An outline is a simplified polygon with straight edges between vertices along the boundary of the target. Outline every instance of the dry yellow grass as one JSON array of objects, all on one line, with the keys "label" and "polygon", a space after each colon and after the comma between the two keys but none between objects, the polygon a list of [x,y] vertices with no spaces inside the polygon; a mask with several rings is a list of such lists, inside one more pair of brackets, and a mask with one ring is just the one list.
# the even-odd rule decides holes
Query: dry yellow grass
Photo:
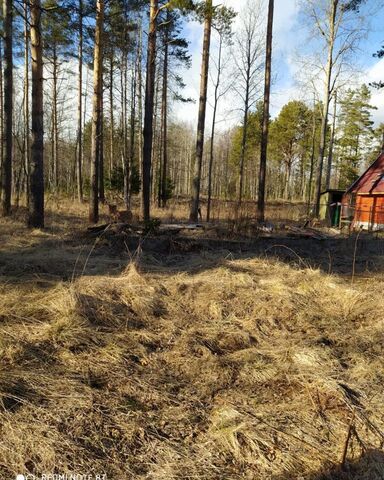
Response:
[{"label": "dry yellow grass", "polygon": [[[79,227],[87,225],[89,203],[79,203],[76,199],[54,194],[47,194],[45,199],[46,227],[57,232],[58,230],[67,232]],[[236,202],[214,199],[211,206],[211,222],[248,222],[255,218],[256,210],[256,202],[244,201],[240,210],[237,212]],[[273,222],[284,222],[297,221],[307,216],[307,206],[302,202],[290,202],[279,200],[266,204],[266,217]],[[158,208],[155,201],[151,209],[151,216],[167,222],[177,222],[184,221],[189,218],[190,202],[189,198],[175,198],[168,201],[167,209]],[[126,208],[121,197],[110,194],[106,202],[116,204],[119,210],[125,210]],[[141,217],[140,197],[135,195],[132,201],[132,210],[136,218]],[[100,221],[110,221],[109,209],[107,204],[100,204]],[[20,202],[21,208],[14,213],[17,218],[24,219],[25,213],[25,199]],[[204,221],[206,213],[206,201],[203,197],[201,208]],[[5,220],[0,218],[0,225]]]},{"label": "dry yellow grass", "polygon": [[379,480],[384,478],[382,447],[384,439],[383,369],[384,321],[383,283],[350,285],[337,278],[310,269],[300,270],[278,262],[259,259],[225,260],[210,269],[210,256],[199,256],[200,272],[188,273],[188,258],[182,260],[185,273],[171,274],[159,266],[147,274],[132,264],[119,276],[84,276],[74,281],[47,284],[7,282],[0,288],[0,479],[14,478],[17,473],[106,473],[109,480],[133,479],[160,480],[183,479],[353,479]]}]

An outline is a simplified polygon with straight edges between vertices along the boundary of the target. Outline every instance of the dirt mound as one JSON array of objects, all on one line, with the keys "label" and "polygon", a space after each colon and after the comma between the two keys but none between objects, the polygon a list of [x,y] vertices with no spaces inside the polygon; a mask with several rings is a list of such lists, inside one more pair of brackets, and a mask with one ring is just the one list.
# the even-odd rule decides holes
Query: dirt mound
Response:
[{"label": "dirt mound", "polygon": [[[31,284],[18,287],[4,285],[0,291],[0,478],[13,478],[18,473],[106,473],[108,479],[275,479],[366,478],[371,480],[384,479],[382,457],[376,453],[364,461],[364,477],[355,465],[368,452],[378,452],[383,445],[384,413],[382,386],[384,378],[383,357],[384,333],[382,283],[378,282],[374,290],[358,283],[352,286],[318,271],[295,269],[281,263],[259,260],[224,260],[221,266],[194,274],[164,275],[160,269],[150,274],[140,274],[133,264],[119,277],[83,277],[71,283],[43,289]],[[335,467],[341,476],[329,474]]]}]

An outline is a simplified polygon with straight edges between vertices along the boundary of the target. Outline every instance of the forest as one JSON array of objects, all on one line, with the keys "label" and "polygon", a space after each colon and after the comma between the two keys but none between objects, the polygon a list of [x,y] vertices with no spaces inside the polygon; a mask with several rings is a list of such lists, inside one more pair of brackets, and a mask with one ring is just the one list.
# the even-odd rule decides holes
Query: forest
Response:
[{"label": "forest", "polygon": [[0,17],[0,480],[384,480],[384,319],[384,94],[384,1],[373,0],[1,0]]},{"label": "forest", "polygon": [[[44,194],[56,194],[90,203],[89,220],[97,223],[99,203],[121,201],[130,212],[132,197],[140,201],[142,217],[148,222],[152,204],[163,209],[172,198],[192,198],[190,217],[194,222],[201,202],[206,220],[210,221],[212,202],[229,199],[238,213],[244,201],[259,202],[253,217],[264,220],[264,200],[300,201],[307,204],[308,214],[318,215],[321,191],[331,188],[347,189],[381,150],[383,127],[373,121],[372,89],[381,87],[351,80],[359,47],[369,28],[365,2],[307,2],[301,6],[302,21],[311,26],[313,46],[311,53],[303,52],[297,80],[305,94],[290,100],[270,117],[270,88],[274,81],[272,68],[273,5],[269,5],[270,15],[268,32],[265,15],[266,5],[259,1],[245,3],[240,13],[228,6],[213,6],[211,2],[174,1],[149,3],[144,1],[72,2],[49,0],[42,2],[9,2],[4,6],[0,88],[2,148],[0,152],[3,215],[10,215],[12,203],[29,205],[28,223],[32,226],[44,226]],[[188,40],[184,35],[188,22],[200,23],[204,34],[199,101],[185,94],[186,81],[192,62]],[[198,126],[178,118],[176,113],[192,103],[198,111]],[[222,116],[236,119],[227,123]]]}]

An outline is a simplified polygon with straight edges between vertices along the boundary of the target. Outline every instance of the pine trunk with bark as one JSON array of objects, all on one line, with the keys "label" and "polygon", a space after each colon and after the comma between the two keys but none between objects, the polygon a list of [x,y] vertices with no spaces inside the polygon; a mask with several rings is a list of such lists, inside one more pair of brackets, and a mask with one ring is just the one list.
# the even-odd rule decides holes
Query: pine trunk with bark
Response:
[{"label": "pine trunk with bark", "polygon": [[28,226],[36,228],[44,228],[44,165],[43,161],[44,155],[43,90],[43,71],[42,48],[41,25],[41,4],[40,0],[30,0],[30,25],[32,69],[32,129],[30,183],[30,200],[29,205]]},{"label": "pine trunk with bark", "polygon": [[137,65],[138,69],[137,76],[137,86],[138,92],[137,96],[138,106],[138,127],[139,135],[138,139],[139,161],[138,167],[139,169],[139,178],[142,178],[143,152],[143,110],[142,93],[143,89],[142,74],[142,26],[140,25],[139,29],[138,50],[137,55],[138,53]]},{"label": "pine trunk with bark", "polygon": [[122,158],[122,163],[124,178],[124,203],[127,210],[129,209],[129,176],[130,174],[128,148],[128,138],[127,140],[128,133],[127,118],[128,106],[127,102],[128,100],[127,96],[128,92],[128,52],[124,49],[122,56],[121,73],[120,77],[121,97],[121,124]]},{"label": "pine trunk with bark", "polygon": [[112,47],[110,54],[109,65],[110,70],[109,73],[109,92],[110,114],[110,148],[109,171],[109,176],[111,180],[112,174],[114,166],[114,107],[113,91],[114,77],[114,52]]},{"label": "pine trunk with bark", "polygon": [[200,191],[202,164],[204,145],[205,118],[206,114],[207,93],[211,36],[212,20],[212,0],[206,0],[205,5],[205,12],[204,33],[202,59],[201,72],[200,94],[197,131],[196,151],[195,155],[193,181],[192,186],[192,197],[190,215],[190,222],[197,222],[198,218],[200,199]]},{"label": "pine trunk with bark", "polygon": [[271,85],[272,55],[273,26],[274,8],[274,0],[269,0],[266,48],[265,80],[264,91],[264,100],[263,113],[262,130],[260,156],[260,165],[258,190],[257,219],[259,222],[263,222],[265,218],[265,185],[266,179],[267,157],[269,126],[270,93]]},{"label": "pine trunk with bark", "polygon": [[158,0],[150,0],[150,21],[148,37],[147,70],[144,115],[143,144],[142,177],[142,202],[143,218],[145,222],[149,222],[150,218],[151,186],[151,167],[152,157],[153,135],[153,119],[154,103],[156,62],[156,46],[157,26],[158,4]]},{"label": "pine trunk with bark", "polygon": [[132,175],[135,155],[136,141],[136,106],[137,84],[137,80],[138,70],[137,59],[136,59],[133,76],[132,75],[131,92],[131,106],[130,129],[130,138],[129,161],[129,168],[128,187],[128,196],[127,209],[130,210],[131,206],[132,186],[131,184],[132,180]]},{"label": "pine trunk with bark", "polygon": [[3,102],[4,98],[3,77],[3,58],[2,39],[0,35],[0,137],[1,135],[0,142],[0,201],[2,198],[2,177],[4,157],[4,140],[3,142],[4,136],[4,106]]},{"label": "pine trunk with bark", "polygon": [[99,156],[100,143],[101,105],[100,101],[102,90],[102,78],[103,32],[104,10],[104,0],[97,0],[96,5],[96,23],[95,34],[94,57],[93,80],[94,80],[93,91],[92,131],[91,134],[91,189],[90,194],[89,217],[90,223],[97,223],[99,219]]},{"label": "pine trunk with bark", "polygon": [[[162,133],[162,157],[161,161],[162,171],[160,175],[161,182],[161,206],[165,209],[167,201],[167,189],[168,167],[168,144],[167,146],[168,138],[168,65],[169,61],[168,57],[169,51],[169,38],[168,25],[166,28],[164,42],[164,53],[163,74],[162,97],[161,113],[162,117],[162,125],[161,129]],[[170,19],[169,11],[168,13],[166,21],[169,25]]]},{"label": "pine trunk with bark", "polygon": [[12,0],[4,0],[3,5],[4,27],[4,130],[3,135],[4,155],[2,167],[2,216],[9,216],[11,212],[12,178],[13,137],[13,45],[13,13]]},{"label": "pine trunk with bark", "polygon": [[78,58],[78,113],[77,140],[76,163],[77,193],[79,202],[83,202],[82,172],[83,143],[82,132],[83,98],[82,100],[83,92],[83,85],[82,87],[83,79],[83,0],[79,0],[79,35]]},{"label": "pine trunk with bark", "polygon": [[29,206],[29,187],[30,165],[30,123],[29,114],[30,116],[29,107],[29,47],[30,49],[29,40],[29,30],[28,7],[28,0],[24,0],[23,8],[24,18],[24,161],[26,193],[26,205]]},{"label": "pine trunk with bark", "polygon": [[99,167],[99,201],[105,204],[105,199],[104,176],[104,125],[103,102],[103,86],[101,86],[100,100],[100,108],[99,106],[100,113],[99,130],[98,134],[99,144],[98,150],[99,154],[99,159],[98,163]]},{"label": "pine trunk with bark", "polygon": [[59,162],[58,139],[58,120],[57,97],[58,65],[58,60],[56,48],[56,45],[54,45],[53,52],[53,73],[52,94],[53,98],[52,125],[52,148],[53,170],[53,185],[54,191],[58,191],[59,185]]}]

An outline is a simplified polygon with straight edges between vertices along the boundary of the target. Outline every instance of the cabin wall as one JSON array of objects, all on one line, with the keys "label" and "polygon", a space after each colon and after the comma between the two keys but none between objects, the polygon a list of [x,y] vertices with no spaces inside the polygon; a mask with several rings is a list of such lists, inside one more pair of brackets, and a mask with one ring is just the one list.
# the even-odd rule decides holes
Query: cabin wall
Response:
[{"label": "cabin wall", "polygon": [[384,230],[384,195],[357,195],[353,220],[352,224],[352,228],[356,229],[371,230],[377,231],[378,230]]}]

